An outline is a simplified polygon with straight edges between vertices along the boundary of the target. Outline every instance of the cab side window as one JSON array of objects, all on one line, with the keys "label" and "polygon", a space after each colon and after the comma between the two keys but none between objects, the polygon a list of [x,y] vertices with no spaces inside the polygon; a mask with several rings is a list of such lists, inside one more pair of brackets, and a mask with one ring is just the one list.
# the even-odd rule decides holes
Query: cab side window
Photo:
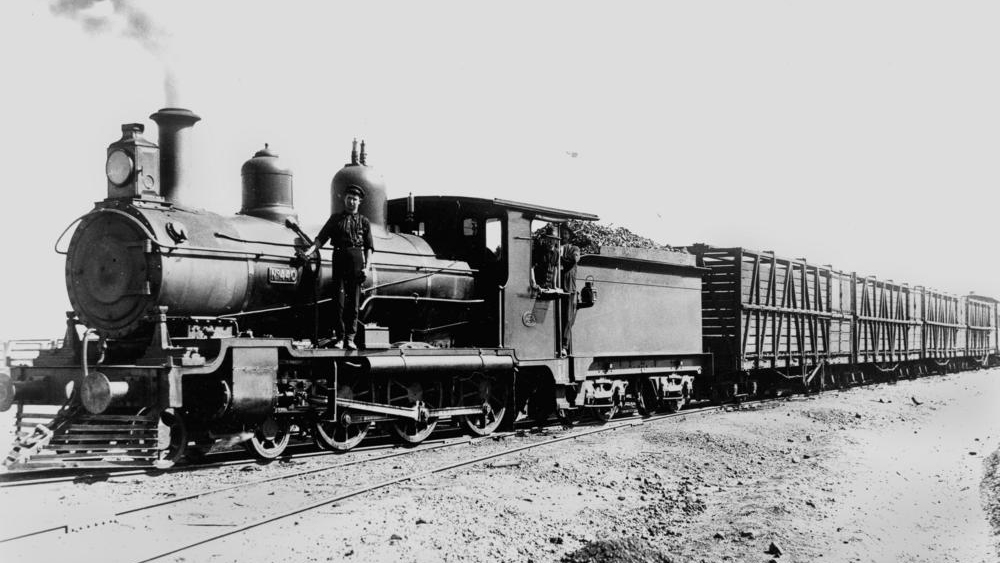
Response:
[{"label": "cab side window", "polygon": [[531,225],[532,238],[531,277],[532,286],[542,289],[554,289],[558,287],[557,269],[559,260],[557,231],[555,224],[534,220]]}]

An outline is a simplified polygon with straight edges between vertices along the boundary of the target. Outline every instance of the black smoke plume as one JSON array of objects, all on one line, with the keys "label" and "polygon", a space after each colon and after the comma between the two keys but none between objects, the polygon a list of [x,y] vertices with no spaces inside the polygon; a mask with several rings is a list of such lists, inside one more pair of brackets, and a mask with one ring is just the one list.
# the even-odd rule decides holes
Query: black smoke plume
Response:
[{"label": "black smoke plume", "polygon": [[167,106],[176,106],[178,96],[176,80],[166,59],[169,33],[159,25],[133,1],[125,0],[50,0],[49,8],[52,13],[79,22],[85,31],[93,35],[116,34],[136,41],[147,51],[164,64],[164,89]]}]

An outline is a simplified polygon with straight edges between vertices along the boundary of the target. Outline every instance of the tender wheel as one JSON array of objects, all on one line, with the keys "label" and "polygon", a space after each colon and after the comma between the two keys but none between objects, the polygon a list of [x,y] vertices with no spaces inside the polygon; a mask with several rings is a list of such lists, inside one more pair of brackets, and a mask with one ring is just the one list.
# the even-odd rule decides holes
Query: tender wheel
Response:
[{"label": "tender wheel", "polygon": [[621,398],[617,389],[613,393],[611,400],[611,406],[604,406],[591,409],[593,415],[599,423],[604,423],[612,419],[619,411],[621,403]]},{"label": "tender wheel", "polygon": [[280,456],[286,448],[290,440],[290,428],[287,421],[277,419],[272,415],[267,418],[255,429],[252,437],[243,443],[245,448],[256,457],[261,460],[272,460]]},{"label": "tender wheel", "polygon": [[503,421],[506,413],[509,391],[508,387],[495,379],[487,377],[481,374],[475,374],[471,380],[461,383],[462,392],[457,405],[472,405],[481,404],[485,407],[482,414],[459,416],[459,423],[469,433],[476,436],[486,436],[495,431]]},{"label": "tender wheel", "polygon": [[[439,382],[426,385],[418,381],[406,382],[391,380],[389,384],[389,403],[395,406],[411,407],[421,402],[427,408],[439,408],[441,395]],[[393,435],[405,446],[415,446],[429,437],[436,427],[437,419],[422,421],[403,419],[391,423],[390,427]]]},{"label": "tender wheel", "polygon": [[161,469],[165,469],[171,467],[185,455],[187,440],[187,431],[182,416],[172,409],[167,409],[160,414],[157,431],[157,456],[154,462],[154,466]]},{"label": "tender wheel", "polygon": [[639,382],[635,397],[636,408],[641,416],[646,417],[651,416],[658,407],[658,400],[653,383],[650,379],[644,378]]},{"label": "tender wheel", "polygon": [[605,406],[593,408],[591,410],[594,417],[599,423],[604,423],[612,419],[619,411],[622,403],[621,396],[617,388],[613,392],[610,406]]}]

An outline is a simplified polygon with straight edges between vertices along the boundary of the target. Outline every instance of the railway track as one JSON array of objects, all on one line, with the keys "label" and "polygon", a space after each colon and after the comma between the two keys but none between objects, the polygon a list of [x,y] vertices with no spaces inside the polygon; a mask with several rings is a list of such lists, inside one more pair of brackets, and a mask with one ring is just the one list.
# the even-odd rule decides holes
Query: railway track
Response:
[{"label": "railway track", "polygon": [[[548,440],[521,446],[441,465],[324,497],[320,500],[301,505],[289,510],[267,516],[197,541],[188,543],[137,561],[136,563],[148,563],[161,560],[175,554],[238,534],[331,504],[428,476],[450,471],[502,457],[567,441],[578,439],[593,435],[656,422],[667,419],[710,413],[733,407],[732,405],[716,405],[672,413],[652,416],[644,418],[633,416],[623,420],[586,429],[577,429],[560,436],[555,436]],[[774,399],[743,403],[746,405],[757,404],[774,401]]]},{"label": "railway track", "polygon": [[[398,451],[378,456],[359,459],[354,459],[331,465],[269,477],[217,488],[209,489],[152,503],[135,506],[114,512],[111,516],[116,518],[182,502],[189,501],[221,493],[260,485],[271,482],[287,480],[314,474],[332,471],[343,468],[415,454],[438,449],[456,446],[470,443],[474,440],[467,437],[463,439],[442,440],[437,443],[426,444],[417,448]],[[34,530],[12,536],[0,538],[0,544],[62,530],[68,532],[80,524],[63,523],[46,528]],[[500,433],[480,440],[503,438],[513,433]],[[246,461],[217,464],[215,467],[234,464],[247,465]]]},{"label": "railway track", "polygon": [[[348,499],[434,474],[445,472],[529,450],[597,434],[657,422],[662,420],[704,414],[732,407],[731,404],[690,409],[675,413],[657,415],[646,418],[634,416],[595,426],[579,425],[563,434],[536,442],[412,471],[326,494],[319,498],[233,526],[228,526],[225,531],[207,536],[194,541],[161,549],[152,555],[130,560],[140,562],[155,561],[192,548],[226,538],[246,531]],[[366,469],[377,462],[398,458],[403,458],[452,447],[489,441],[499,441],[524,431],[497,433],[486,437],[476,438],[463,437],[360,459],[354,459],[323,467],[291,472],[236,484],[218,487],[103,513],[87,522],[71,521],[32,530],[24,531],[0,538],[0,548],[12,547],[24,542],[41,540],[58,532],[64,532],[59,537],[72,533],[86,534],[89,529],[97,530],[109,524],[137,527],[128,523],[129,519],[163,508],[228,492],[253,491],[259,496],[263,494],[261,486],[267,484],[285,484],[293,480],[341,469]],[[770,402],[774,399],[746,404]],[[236,461],[229,464],[254,462]]]},{"label": "railway track", "polygon": [[[155,476],[203,471],[218,468],[267,464],[236,448],[231,451],[211,455],[218,460],[179,465],[166,469],[144,468],[140,469],[128,468],[109,468],[82,472],[78,470],[57,470],[19,471],[0,475],[0,489],[76,482],[81,483],[90,483],[117,477]],[[282,459],[291,458],[297,461],[325,457],[340,457],[343,453],[318,450],[313,452],[314,446],[302,444],[289,447],[289,451]],[[371,445],[357,447],[350,451],[352,455],[403,448],[387,438]],[[461,436],[458,429],[441,432],[443,436],[425,441],[422,445],[432,445],[450,441],[468,442],[470,437]],[[44,477],[35,477],[38,475],[53,475]]]},{"label": "railway track", "polygon": [[[687,417],[737,408],[759,407],[764,404],[807,399],[809,395],[792,395],[728,404],[697,407],[674,413],[661,414],[643,418],[634,413],[610,422],[577,423],[567,433],[534,443],[410,472],[339,491],[316,500],[237,525],[226,525],[227,530],[182,545],[166,548],[149,557],[127,561],[143,563],[157,560],[328,505],[431,475],[457,469],[544,446],[620,429],[652,423],[667,419]],[[127,525],[121,521],[138,515],[227,492],[258,489],[267,483],[285,483],[296,479],[341,469],[366,469],[366,465],[396,458],[403,458],[461,445],[501,440],[523,433],[531,425],[527,421],[517,424],[521,429],[477,438],[466,436],[428,441],[415,448],[399,449],[385,454],[350,460],[327,466],[282,474],[231,485],[207,489],[193,493],[104,513],[89,520],[66,522],[0,537],[0,549],[62,531],[65,535],[85,533],[89,529],[97,529],[109,524]],[[205,464],[178,467],[163,471],[119,471],[95,478],[123,477],[129,475],[162,475],[224,467],[258,465],[257,459],[238,459]],[[4,483],[9,487],[59,483],[80,480],[80,475]],[[394,447],[384,443],[355,449],[352,453],[373,453]],[[339,454],[328,452],[310,452],[295,456],[296,461]]]}]

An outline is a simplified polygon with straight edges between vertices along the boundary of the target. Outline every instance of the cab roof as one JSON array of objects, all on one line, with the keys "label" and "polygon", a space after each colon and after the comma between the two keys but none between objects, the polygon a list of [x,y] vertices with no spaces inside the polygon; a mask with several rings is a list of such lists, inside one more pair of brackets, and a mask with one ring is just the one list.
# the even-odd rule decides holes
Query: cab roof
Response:
[{"label": "cab roof", "polygon": [[[599,216],[593,214],[545,206],[496,198],[495,199],[459,196],[442,196],[414,196],[415,202],[446,201],[453,201],[461,205],[476,208],[499,208],[522,211],[534,218],[560,221],[571,220],[595,221],[599,220]],[[405,201],[406,198],[395,198],[390,201]]]}]

